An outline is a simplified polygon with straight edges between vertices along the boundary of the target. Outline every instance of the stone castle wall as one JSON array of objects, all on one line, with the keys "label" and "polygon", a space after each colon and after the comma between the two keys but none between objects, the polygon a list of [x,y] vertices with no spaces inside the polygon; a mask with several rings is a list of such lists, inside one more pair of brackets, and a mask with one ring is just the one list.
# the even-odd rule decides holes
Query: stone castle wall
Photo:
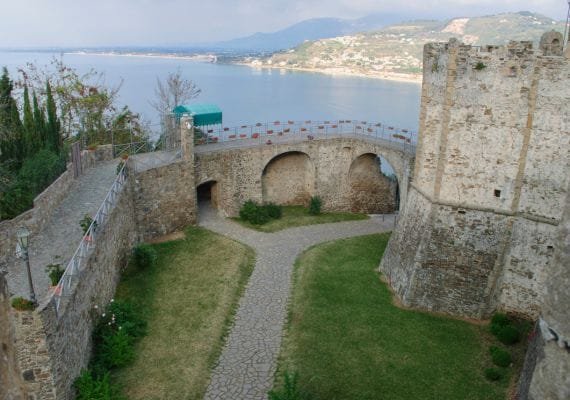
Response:
[{"label": "stone castle wall", "polygon": [[[246,200],[265,201],[274,201],[278,203],[289,203],[291,193],[320,196],[325,210],[352,211],[355,198],[354,189],[355,179],[351,183],[350,171],[356,168],[353,164],[362,155],[382,155],[394,169],[400,185],[401,199],[405,199],[408,182],[408,170],[413,163],[413,156],[365,139],[344,138],[330,139],[323,140],[307,140],[295,143],[228,149],[221,147],[210,146],[206,149],[196,148],[196,184],[200,184],[211,181],[217,182],[218,203],[220,212],[228,216],[237,216],[241,206]],[[383,197],[376,199],[376,203],[387,205],[379,212],[394,212],[389,206],[394,204],[395,188],[389,185],[382,174],[374,174],[366,178],[374,179],[367,184],[374,187],[376,195]],[[305,189],[301,191],[299,185]]]},{"label": "stone castle wall", "polygon": [[[410,231],[413,221],[422,221],[419,242],[407,243],[404,235],[395,234],[388,247],[380,269],[391,275],[405,304],[474,317],[484,317],[497,308],[536,317],[539,313],[546,271],[553,255],[556,227],[560,220],[570,172],[570,112],[567,106],[569,99],[570,62],[560,55],[544,56],[543,49],[534,50],[529,42],[514,42],[504,47],[471,48],[453,40],[448,43],[428,44],[424,50],[424,73],[420,119],[420,132],[413,180],[408,207],[398,229]],[[400,281],[399,276],[407,276],[408,280]]]}]

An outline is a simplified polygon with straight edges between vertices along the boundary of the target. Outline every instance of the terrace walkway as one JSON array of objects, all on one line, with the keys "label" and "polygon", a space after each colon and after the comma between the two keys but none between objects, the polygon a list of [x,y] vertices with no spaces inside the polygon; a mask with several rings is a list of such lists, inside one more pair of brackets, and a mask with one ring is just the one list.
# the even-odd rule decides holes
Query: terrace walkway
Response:
[{"label": "terrace walkway", "polygon": [[291,274],[295,260],[305,249],[318,243],[350,237],[390,231],[395,223],[392,215],[384,221],[378,216],[366,220],[308,226],[289,229],[274,233],[262,233],[245,228],[230,220],[219,217],[208,205],[200,205],[199,225],[252,247],[256,252],[256,264],[238,308],[234,323],[220,357],[213,371],[210,384],[205,395],[206,400],[267,399],[267,392],[271,389],[281,342],[290,290]]},{"label": "terrace walkway", "polygon": [[[93,216],[101,205],[116,177],[117,160],[113,160],[88,169],[74,183],[66,197],[55,211],[53,215],[42,231],[30,237],[29,255],[33,281],[37,299],[39,303],[46,295],[50,284],[45,268],[49,264],[61,264],[62,268],[66,267],[82,238],[83,234],[79,222],[86,214]],[[23,261],[20,261],[9,269],[7,278],[10,292],[17,296],[28,298],[29,291],[25,265]]]}]

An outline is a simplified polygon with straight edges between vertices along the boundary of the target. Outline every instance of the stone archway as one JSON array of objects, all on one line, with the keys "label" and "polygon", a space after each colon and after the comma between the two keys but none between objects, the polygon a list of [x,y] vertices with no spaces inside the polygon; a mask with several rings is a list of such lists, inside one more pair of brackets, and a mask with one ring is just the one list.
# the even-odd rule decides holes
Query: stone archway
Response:
[{"label": "stone archway", "polygon": [[349,184],[349,196],[350,211],[371,214],[390,214],[398,210],[399,206],[399,188],[398,181],[395,174],[388,175],[382,172],[382,162],[388,162],[385,160],[381,161],[381,159],[378,155],[371,153],[366,153],[357,157],[352,163],[349,170],[348,180]]},{"label": "stone archway", "polygon": [[196,191],[198,204],[207,204],[214,208],[218,209],[219,203],[219,197],[218,182],[211,180],[203,183],[197,186]]},{"label": "stone archway", "polygon": [[291,151],[279,155],[270,160],[263,170],[262,177],[262,193],[264,202],[272,202],[283,205],[307,205],[310,199],[315,193],[315,168],[310,158],[306,153],[295,151]]}]

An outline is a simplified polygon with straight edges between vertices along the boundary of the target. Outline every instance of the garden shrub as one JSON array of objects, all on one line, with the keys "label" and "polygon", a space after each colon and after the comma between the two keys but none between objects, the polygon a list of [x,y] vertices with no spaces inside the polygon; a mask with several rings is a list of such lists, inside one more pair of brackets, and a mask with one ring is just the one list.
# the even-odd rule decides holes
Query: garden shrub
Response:
[{"label": "garden shrub", "polygon": [[494,364],[500,367],[509,367],[512,361],[512,358],[510,353],[504,349],[495,346],[491,346],[489,350]]},{"label": "garden shrub", "polygon": [[514,344],[520,341],[521,336],[521,332],[515,327],[511,325],[508,325],[503,327],[497,332],[496,336],[499,341],[504,344],[509,345]]},{"label": "garden shrub", "polygon": [[501,371],[495,368],[486,368],[484,372],[486,378],[491,381],[497,381],[501,379],[503,375]]},{"label": "garden shrub", "polygon": [[132,261],[137,268],[144,269],[153,267],[156,263],[158,257],[156,250],[152,246],[148,244],[143,243],[134,247],[132,254]]},{"label": "garden shrub", "polygon": [[123,400],[125,399],[121,394],[119,388],[111,384],[110,377],[108,372],[100,376],[94,377],[90,371],[83,371],[79,377],[74,381],[74,386],[76,390],[76,400]]},{"label": "garden shrub", "polygon": [[102,374],[111,369],[122,367],[129,364],[134,358],[134,345],[135,341],[146,334],[146,322],[131,303],[118,301],[110,303],[101,317],[93,333],[94,351],[92,366],[93,371],[98,375]]},{"label": "garden shrub", "polygon": [[282,216],[282,207],[273,203],[268,203],[263,206],[266,208],[268,214],[271,219],[280,219]]},{"label": "garden shrub", "polygon": [[491,332],[495,335],[497,335],[499,330],[502,328],[511,324],[511,322],[506,314],[499,313],[495,313],[492,318],[491,321],[490,328]]},{"label": "garden shrub", "polygon": [[251,200],[247,200],[241,208],[239,214],[241,219],[250,223],[254,225],[261,225],[267,223],[271,219],[267,208],[259,205],[255,202]]},{"label": "garden shrub", "polygon": [[271,390],[269,393],[269,400],[310,400],[311,398],[308,393],[304,392],[299,386],[298,381],[298,373],[294,373],[292,374],[286,371],[284,374],[284,382],[283,387],[279,390]]},{"label": "garden shrub", "polygon": [[11,302],[12,307],[17,310],[22,311],[31,311],[35,309],[35,304],[30,300],[20,297],[15,297]]},{"label": "garden shrub", "polygon": [[46,266],[46,271],[50,280],[51,286],[55,286],[58,284],[62,277],[65,271],[61,266],[60,264],[50,264]]},{"label": "garden shrub", "polygon": [[[80,220],[79,225],[81,226],[84,235],[86,234],[94,220],[93,219],[90,215],[87,214]],[[94,225],[94,228],[96,228],[96,222]]]},{"label": "garden shrub", "polygon": [[321,198],[317,196],[313,196],[310,200],[309,207],[309,214],[312,215],[319,215],[321,212],[322,202]]}]

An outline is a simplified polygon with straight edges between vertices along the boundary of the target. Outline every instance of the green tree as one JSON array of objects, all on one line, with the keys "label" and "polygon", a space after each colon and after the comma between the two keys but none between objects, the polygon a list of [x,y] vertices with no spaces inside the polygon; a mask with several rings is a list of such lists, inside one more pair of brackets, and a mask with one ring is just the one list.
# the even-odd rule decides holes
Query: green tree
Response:
[{"label": "green tree", "polygon": [[41,137],[39,137],[36,131],[36,127],[34,122],[33,113],[30,101],[28,87],[25,85],[24,90],[23,122],[24,140],[24,148],[26,157],[33,156],[42,145]]},{"label": "green tree", "polygon": [[16,101],[12,96],[13,84],[10,78],[6,67],[4,66],[2,75],[0,78],[0,161],[14,161],[16,166],[20,164],[24,156],[23,145],[23,128]]},{"label": "green tree", "polygon": [[46,83],[46,101],[47,117],[46,130],[47,144],[49,148],[56,153],[60,154],[63,144],[62,140],[60,123],[57,116],[57,111],[55,102],[52,93],[51,86],[48,79]]},{"label": "green tree", "polygon": [[38,99],[35,91],[34,90],[32,99],[33,107],[33,115],[35,130],[39,138],[41,143],[40,147],[43,148],[46,146],[47,140],[45,117],[45,112],[44,114],[43,108],[40,107]]}]

